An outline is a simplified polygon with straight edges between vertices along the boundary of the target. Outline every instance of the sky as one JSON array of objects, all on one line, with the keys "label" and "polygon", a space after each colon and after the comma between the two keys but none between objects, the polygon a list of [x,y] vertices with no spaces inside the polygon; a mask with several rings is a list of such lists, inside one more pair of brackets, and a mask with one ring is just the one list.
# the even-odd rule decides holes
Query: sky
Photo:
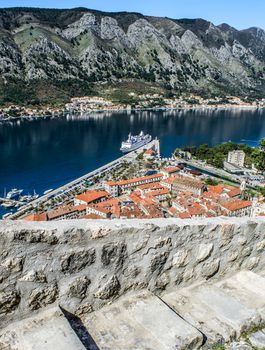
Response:
[{"label": "sky", "polygon": [[83,7],[110,12],[125,11],[139,12],[148,15],[176,18],[203,18],[216,24],[227,23],[238,29],[243,29],[255,26],[265,29],[265,0],[129,0],[41,0],[0,0],[0,7],[35,7],[58,8],[64,8]]}]

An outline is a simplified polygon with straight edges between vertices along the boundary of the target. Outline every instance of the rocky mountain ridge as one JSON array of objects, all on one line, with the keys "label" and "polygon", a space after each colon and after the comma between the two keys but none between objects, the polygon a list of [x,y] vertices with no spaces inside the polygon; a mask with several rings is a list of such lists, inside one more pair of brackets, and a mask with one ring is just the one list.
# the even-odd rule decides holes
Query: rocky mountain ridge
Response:
[{"label": "rocky mountain ridge", "polygon": [[[70,81],[91,86],[92,83],[111,84],[124,81],[150,83],[172,91],[187,92],[247,95],[262,95],[265,89],[264,79],[265,75],[265,30],[254,28],[239,31],[226,24],[216,25],[202,19],[174,19],[146,16],[136,13],[107,13],[85,9],[59,10],[20,8],[0,9],[0,67],[1,79],[0,98],[5,97],[5,91],[18,81],[26,86],[42,82],[46,85],[56,84],[59,91],[67,90],[67,82]],[[86,88],[81,88],[79,93],[85,93]]]}]

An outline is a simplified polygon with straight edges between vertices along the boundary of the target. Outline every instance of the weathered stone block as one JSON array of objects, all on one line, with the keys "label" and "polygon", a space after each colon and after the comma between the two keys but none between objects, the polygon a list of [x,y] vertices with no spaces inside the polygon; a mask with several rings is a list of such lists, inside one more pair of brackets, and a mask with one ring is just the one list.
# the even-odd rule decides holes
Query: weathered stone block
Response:
[{"label": "weathered stone block", "polygon": [[105,300],[117,295],[118,294],[121,287],[118,278],[115,276],[113,276],[106,282],[105,283],[103,278],[103,286],[93,295],[97,298]]},{"label": "weathered stone block", "polygon": [[183,267],[187,265],[189,261],[188,252],[189,251],[182,249],[184,250],[180,250],[175,254],[174,254],[172,262],[173,266],[178,267]]},{"label": "weathered stone block", "polygon": [[164,253],[159,253],[154,256],[151,260],[150,267],[151,273],[158,272],[160,272],[165,264],[169,255],[169,252],[162,252]]},{"label": "weathered stone block", "polygon": [[73,273],[78,272],[85,268],[85,267],[89,266],[95,262],[96,256],[96,252],[94,248],[90,248],[89,250],[84,250],[78,251],[68,254],[65,255],[61,257],[61,268],[64,273]]},{"label": "weathered stone block", "polygon": [[46,283],[47,282],[47,278],[44,272],[40,270],[40,271],[31,270],[26,273],[20,278],[19,277],[19,281],[28,282]]},{"label": "weathered stone block", "polygon": [[39,287],[33,290],[30,295],[29,298],[28,302],[28,306],[30,310],[36,310],[42,307],[46,306],[55,302],[58,296],[58,289],[56,283],[52,285],[44,288]]},{"label": "weathered stone block", "polygon": [[101,255],[101,259],[103,266],[107,266],[111,264],[114,264],[116,268],[121,267],[122,267],[127,255],[127,246],[123,243],[110,243],[108,244],[103,246]]},{"label": "weathered stone block", "polygon": [[71,297],[76,297],[82,299],[86,296],[87,289],[91,282],[89,278],[85,276],[83,277],[77,278],[70,286],[68,294]]},{"label": "weathered stone block", "polygon": [[9,291],[0,291],[0,314],[4,314],[12,312],[19,304],[20,302],[20,295],[18,291],[16,290],[13,290]]},{"label": "weathered stone block", "polygon": [[212,252],[214,247],[212,242],[207,244],[200,244],[197,250],[196,255],[196,262],[198,263],[203,261],[210,257],[210,256]]},{"label": "weathered stone block", "polygon": [[202,276],[208,279],[209,278],[213,277],[218,271],[220,266],[220,259],[215,259],[215,260],[205,263],[202,269]]},{"label": "weathered stone block", "polygon": [[1,265],[9,270],[9,271],[14,273],[22,271],[23,267],[24,259],[24,257],[15,257],[13,258],[9,258],[2,262]]}]

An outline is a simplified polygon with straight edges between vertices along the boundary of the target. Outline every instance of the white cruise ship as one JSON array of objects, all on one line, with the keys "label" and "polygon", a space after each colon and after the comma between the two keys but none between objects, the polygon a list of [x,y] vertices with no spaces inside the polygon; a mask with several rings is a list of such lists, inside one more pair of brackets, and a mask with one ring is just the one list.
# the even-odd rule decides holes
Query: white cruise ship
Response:
[{"label": "white cruise ship", "polygon": [[150,142],[151,142],[152,138],[152,136],[148,134],[145,135],[143,132],[142,130],[139,135],[133,136],[130,133],[127,140],[123,142],[122,142],[120,150],[124,153],[127,153],[135,150],[145,145]]}]

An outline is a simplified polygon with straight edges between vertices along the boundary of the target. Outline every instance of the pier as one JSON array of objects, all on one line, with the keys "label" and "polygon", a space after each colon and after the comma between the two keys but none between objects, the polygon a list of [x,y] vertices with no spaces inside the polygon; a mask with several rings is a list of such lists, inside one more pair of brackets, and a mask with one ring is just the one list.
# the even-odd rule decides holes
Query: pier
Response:
[{"label": "pier", "polygon": [[68,196],[69,197],[74,194],[75,191],[80,190],[86,191],[87,187],[86,182],[92,182],[95,177],[104,175],[106,173],[119,167],[125,163],[123,162],[131,162],[136,160],[137,156],[147,149],[151,148],[157,151],[158,156],[160,156],[160,142],[158,139],[154,139],[154,140],[132,152],[128,153],[117,159],[97,169],[92,171],[87,174],[64,185],[52,191],[25,205],[15,213],[10,215],[7,219],[18,219],[27,213],[43,204],[52,199],[54,200],[58,200],[62,197]]}]

